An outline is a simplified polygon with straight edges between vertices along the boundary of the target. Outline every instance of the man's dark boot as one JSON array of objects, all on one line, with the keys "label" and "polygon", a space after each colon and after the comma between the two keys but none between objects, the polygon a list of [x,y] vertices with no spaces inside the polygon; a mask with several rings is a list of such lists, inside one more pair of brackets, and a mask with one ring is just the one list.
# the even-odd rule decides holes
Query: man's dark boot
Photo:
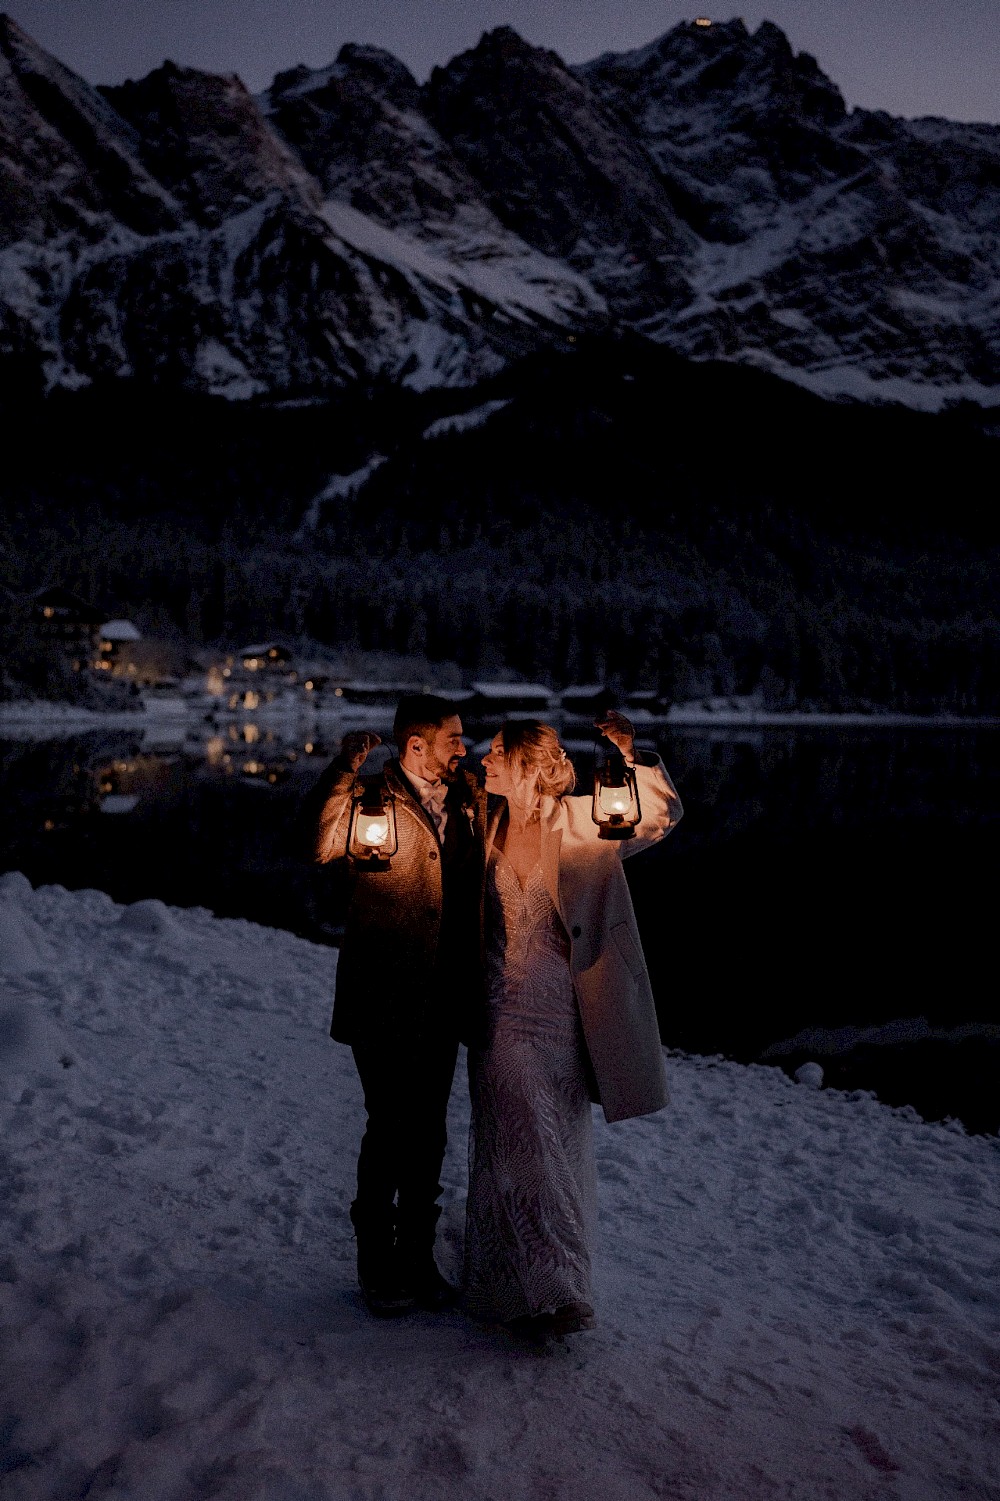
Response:
[{"label": "man's dark boot", "polygon": [[439,1206],[435,1205],[415,1216],[404,1211],[398,1215],[397,1250],[399,1269],[405,1287],[419,1307],[429,1311],[438,1311],[454,1306],[460,1297],[459,1291],[446,1280],[437,1267],[433,1253],[436,1223],[441,1211]]},{"label": "man's dark boot", "polygon": [[356,1235],[358,1279],[364,1301],[370,1312],[377,1317],[394,1317],[412,1311],[416,1304],[416,1299],[402,1277],[399,1257],[395,1243],[395,1220],[392,1211],[373,1211],[361,1208],[355,1202],[350,1212]]}]

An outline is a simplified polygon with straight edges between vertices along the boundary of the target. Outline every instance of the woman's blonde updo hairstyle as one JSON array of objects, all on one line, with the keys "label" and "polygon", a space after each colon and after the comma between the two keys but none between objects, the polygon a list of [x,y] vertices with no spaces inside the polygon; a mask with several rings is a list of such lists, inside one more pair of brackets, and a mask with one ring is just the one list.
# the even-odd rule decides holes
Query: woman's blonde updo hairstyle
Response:
[{"label": "woman's blonde updo hairstyle", "polygon": [[575,771],[553,728],[536,720],[505,721],[500,730],[505,760],[516,781],[526,781],[537,776],[537,794],[558,799],[570,793],[576,785]]}]

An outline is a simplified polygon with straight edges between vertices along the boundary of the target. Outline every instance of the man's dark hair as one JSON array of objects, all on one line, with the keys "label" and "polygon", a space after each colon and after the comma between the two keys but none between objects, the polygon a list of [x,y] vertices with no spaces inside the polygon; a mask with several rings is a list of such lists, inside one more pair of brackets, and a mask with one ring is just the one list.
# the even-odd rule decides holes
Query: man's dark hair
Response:
[{"label": "man's dark hair", "polygon": [[414,734],[428,739],[449,718],[457,714],[458,710],[454,703],[441,697],[430,694],[403,695],[399,702],[393,722],[393,739],[401,756],[405,754],[407,742]]}]

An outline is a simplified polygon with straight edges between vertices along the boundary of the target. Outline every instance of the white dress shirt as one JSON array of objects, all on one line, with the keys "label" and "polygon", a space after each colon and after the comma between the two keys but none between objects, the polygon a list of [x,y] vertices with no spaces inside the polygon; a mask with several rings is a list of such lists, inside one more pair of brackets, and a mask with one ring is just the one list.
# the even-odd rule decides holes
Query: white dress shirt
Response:
[{"label": "white dress shirt", "polygon": [[439,841],[443,843],[448,814],[445,804],[449,785],[440,779],[432,781],[422,777],[411,770],[401,765],[401,769],[413,788],[421,804],[432,820],[438,835]]}]

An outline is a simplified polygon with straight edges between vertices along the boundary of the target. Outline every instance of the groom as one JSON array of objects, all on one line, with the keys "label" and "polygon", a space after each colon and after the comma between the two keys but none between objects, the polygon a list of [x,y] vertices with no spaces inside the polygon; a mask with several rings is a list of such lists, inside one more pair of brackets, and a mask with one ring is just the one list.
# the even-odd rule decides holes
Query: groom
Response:
[{"label": "groom", "polygon": [[[467,1040],[479,1021],[482,1002],[482,918],[486,794],[461,763],[465,755],[461,720],[453,703],[423,693],[400,699],[392,732],[399,754],[380,774],[395,799],[398,849],[386,871],[355,870],[337,974],[331,1036],[351,1046],[364,1092],[367,1120],[358,1163],[357,1195],[350,1210],[357,1240],[359,1284],[370,1312],[380,1316],[447,1306],[457,1295],[441,1275],[433,1258],[441,1169],[446,1143],[446,1114],[460,1039]],[[345,857],[352,799],[362,766],[379,737],[371,731],[349,732],[312,796],[321,804],[314,853],[322,863]]]}]

